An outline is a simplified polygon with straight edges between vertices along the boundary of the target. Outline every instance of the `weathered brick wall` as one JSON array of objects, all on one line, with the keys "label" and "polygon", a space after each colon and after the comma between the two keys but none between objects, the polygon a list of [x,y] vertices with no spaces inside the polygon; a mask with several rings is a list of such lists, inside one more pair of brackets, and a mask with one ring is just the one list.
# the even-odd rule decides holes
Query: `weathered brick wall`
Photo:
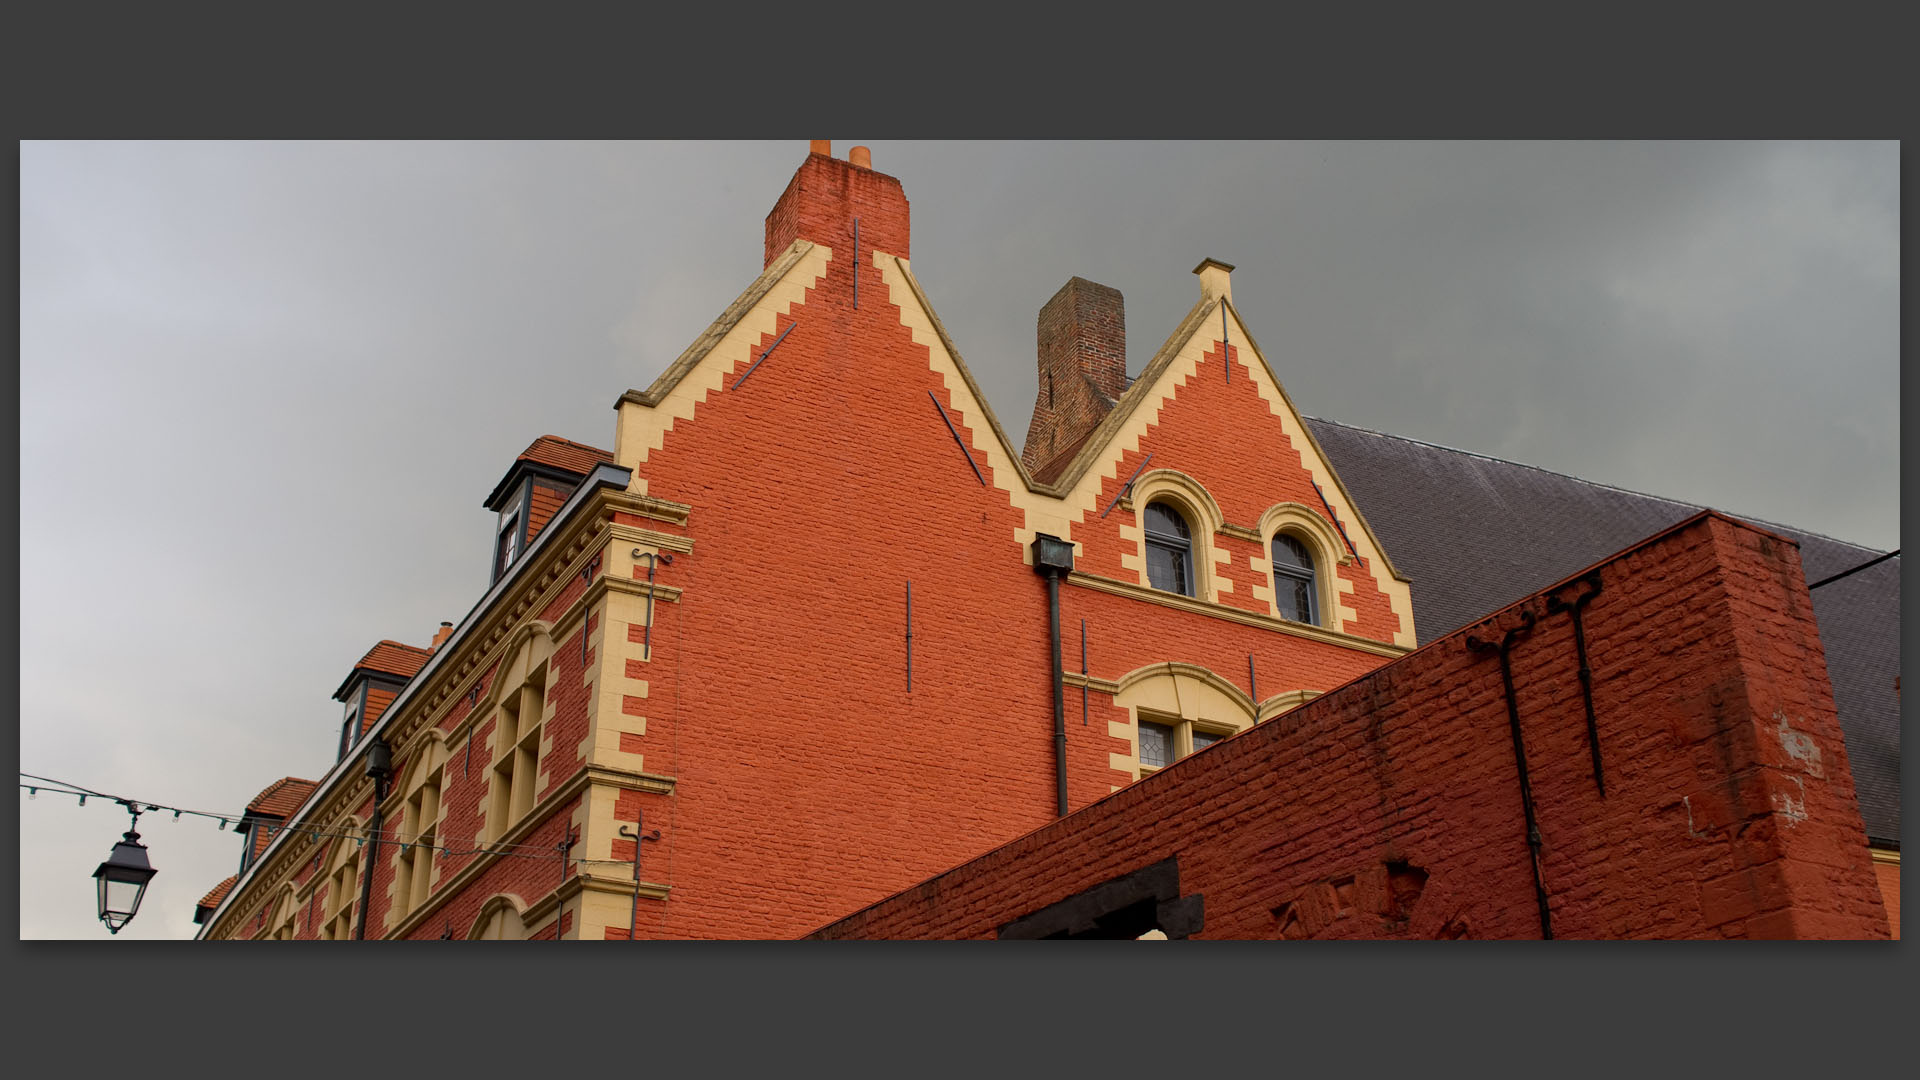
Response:
[{"label": "weathered brick wall", "polygon": [[1074,276],[1038,311],[1036,333],[1038,380],[1036,400],[1021,458],[1029,470],[1036,470],[1078,442],[1111,410],[1111,402],[1127,390],[1124,301],[1120,291]]},{"label": "weathered brick wall", "polygon": [[[1511,649],[1513,676],[1541,842],[1540,869],[1557,938],[1778,937],[1886,938],[1889,926],[1871,866],[1796,550],[1783,539],[1706,513],[1600,565],[1603,588],[1583,614],[1605,777],[1604,798],[1592,773],[1570,616],[1548,613],[1542,593],[1262,726],[1213,746],[1088,808],[818,931],[826,938],[982,938],[1037,910],[1169,857],[1178,859],[1180,894],[1204,897],[1203,938],[1539,937],[1542,931],[1499,660],[1467,646],[1469,633],[1497,641],[1529,611],[1538,621]],[[1556,591],[1569,600],[1587,588],[1577,582]]]},{"label": "weathered brick wall", "polygon": [[[807,239],[844,253],[853,251],[853,221],[858,217],[862,252],[880,251],[910,259],[910,213],[902,186],[896,178],[819,154],[811,154],[798,170],[766,219],[765,265],[769,265],[796,239]],[[862,281],[863,294],[870,283]]]}]

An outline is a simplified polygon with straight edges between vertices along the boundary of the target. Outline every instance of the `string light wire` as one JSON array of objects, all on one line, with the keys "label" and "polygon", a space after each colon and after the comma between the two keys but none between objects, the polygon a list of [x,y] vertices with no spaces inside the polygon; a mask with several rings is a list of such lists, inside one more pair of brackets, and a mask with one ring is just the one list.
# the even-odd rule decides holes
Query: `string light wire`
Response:
[{"label": "string light wire", "polygon": [[[369,839],[410,849],[422,846],[449,856],[496,855],[547,860],[563,860],[584,864],[631,865],[631,860],[575,857],[561,853],[551,846],[534,844],[477,844],[464,850],[443,844],[422,844],[417,841],[429,832],[421,831],[406,837],[397,829],[384,829],[375,834],[363,829],[341,831],[321,822],[289,821],[281,823],[261,823],[271,836],[287,830],[307,834],[314,843],[322,837],[352,839],[364,847]],[[245,819],[246,813],[215,812],[178,807],[106,793],[61,780],[20,772],[23,779],[19,786],[32,792],[80,796],[83,806],[86,796],[143,807],[142,812],[172,812],[176,821],[183,814],[219,820],[223,823]]]}]

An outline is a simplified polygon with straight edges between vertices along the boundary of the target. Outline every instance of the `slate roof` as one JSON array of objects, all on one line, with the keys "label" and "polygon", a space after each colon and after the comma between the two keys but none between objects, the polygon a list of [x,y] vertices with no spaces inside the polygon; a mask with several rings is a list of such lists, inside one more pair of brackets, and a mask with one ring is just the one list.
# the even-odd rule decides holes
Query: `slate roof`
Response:
[{"label": "slate roof", "polygon": [[[1410,579],[1418,643],[1442,637],[1703,509],[1688,503],[1617,489],[1537,468],[1308,417],[1304,419],[1399,571]],[[1900,703],[1895,681],[1899,671],[1900,561],[1897,557],[1813,591],[1813,603],[1866,832],[1873,841],[1899,844]],[[1806,531],[1754,520],[1799,543],[1805,578],[1810,584],[1870,560],[1883,552]]]}]

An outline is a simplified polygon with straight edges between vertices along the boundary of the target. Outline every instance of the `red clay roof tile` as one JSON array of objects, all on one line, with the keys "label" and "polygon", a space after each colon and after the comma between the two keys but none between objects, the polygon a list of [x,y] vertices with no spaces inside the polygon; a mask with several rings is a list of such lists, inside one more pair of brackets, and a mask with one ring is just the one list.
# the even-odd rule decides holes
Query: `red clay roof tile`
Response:
[{"label": "red clay roof tile", "polygon": [[600,464],[613,462],[612,454],[608,451],[551,435],[543,435],[535,440],[516,460],[525,460],[583,475],[589,473]]},{"label": "red clay roof tile", "polygon": [[237,875],[230,875],[215,886],[200,900],[196,906],[203,909],[211,909],[217,906],[226,896],[237,881]]},{"label": "red clay roof tile", "polygon": [[363,668],[399,676],[408,679],[416,675],[433,654],[432,650],[408,645],[388,640],[383,640],[377,644],[355,665],[356,669]]},{"label": "red clay roof tile", "polygon": [[286,777],[264,788],[246,807],[248,814],[258,814],[287,819],[305,802],[317,786],[316,782],[292,777]]}]

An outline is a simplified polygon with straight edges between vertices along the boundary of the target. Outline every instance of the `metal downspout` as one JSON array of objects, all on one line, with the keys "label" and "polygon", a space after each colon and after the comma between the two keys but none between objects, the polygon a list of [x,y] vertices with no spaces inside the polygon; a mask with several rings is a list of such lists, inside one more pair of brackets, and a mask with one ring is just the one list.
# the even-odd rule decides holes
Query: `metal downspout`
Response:
[{"label": "metal downspout", "polygon": [[1056,776],[1056,815],[1063,817],[1068,813],[1066,770],[1066,734],[1064,720],[1062,655],[1059,610],[1059,572],[1051,569],[1046,576],[1048,590],[1049,624]]},{"label": "metal downspout", "polygon": [[1537,618],[1530,610],[1522,609],[1523,625],[1507,630],[1498,646],[1469,635],[1467,646],[1477,652],[1497,651],[1499,659],[1513,745],[1516,756],[1519,785],[1522,799],[1533,880],[1543,939],[1553,940],[1548,896],[1544,886],[1541,864],[1542,837],[1536,823],[1527,762],[1510,662],[1510,652],[1516,640],[1530,633]]},{"label": "metal downspout", "polygon": [[383,739],[377,738],[369,745],[367,771],[375,780],[375,796],[366,858],[359,867],[361,882],[359,904],[355,922],[354,940],[364,940],[370,898],[372,870],[377,864],[383,821],[382,804],[387,793],[387,786],[390,776],[389,751]]},{"label": "metal downspout", "polygon": [[1066,745],[1063,691],[1064,672],[1062,658],[1059,591],[1061,578],[1073,569],[1073,548],[1070,542],[1042,533],[1036,535],[1031,548],[1032,566],[1047,579],[1050,666],[1055,751],[1056,815],[1064,817],[1068,812]]}]

